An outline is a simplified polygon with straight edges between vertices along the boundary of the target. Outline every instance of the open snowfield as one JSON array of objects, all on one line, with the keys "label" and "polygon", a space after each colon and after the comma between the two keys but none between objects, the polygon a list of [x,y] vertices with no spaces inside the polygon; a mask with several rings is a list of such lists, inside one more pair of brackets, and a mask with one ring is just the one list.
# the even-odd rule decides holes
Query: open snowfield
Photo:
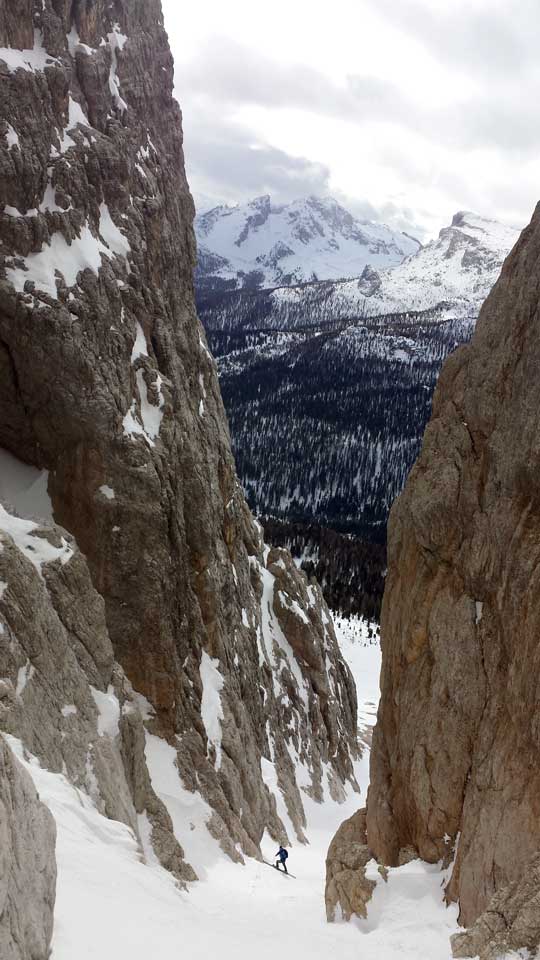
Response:
[{"label": "open snowfield", "polygon": [[[34,759],[25,759],[17,740],[6,738],[32,775],[42,799],[49,806],[57,822],[58,886],[52,960],[176,960],[180,956],[195,960],[217,956],[239,960],[269,960],[279,954],[293,952],[297,960],[327,960],[330,954],[345,960],[404,960],[450,960],[449,936],[456,928],[457,909],[445,909],[442,900],[443,875],[438,868],[415,862],[390,872],[389,882],[385,885],[374,869],[369,873],[379,880],[367,921],[326,924],[324,904],[325,860],[328,845],[339,824],[365,802],[368,774],[367,750],[356,771],[362,794],[351,794],[342,806],[330,801],[320,806],[307,799],[309,845],[294,844],[290,849],[289,866],[296,879],[278,875],[271,867],[250,859],[243,867],[226,859],[206,830],[203,801],[186,791],[171,799],[185,812],[178,831],[192,830],[192,842],[185,845],[205,879],[190,886],[189,892],[180,891],[149,850],[145,864],[133,835],[126,826],[103,818],[86,795],[72,787],[64,777],[44,771]],[[341,621],[337,625],[343,651],[357,678],[361,725],[375,722],[380,654],[378,643],[369,644],[366,625]],[[159,791],[177,792],[178,781],[163,769]],[[267,837],[262,844],[265,858],[271,860],[278,846]],[[144,843],[145,822],[140,823]]]}]

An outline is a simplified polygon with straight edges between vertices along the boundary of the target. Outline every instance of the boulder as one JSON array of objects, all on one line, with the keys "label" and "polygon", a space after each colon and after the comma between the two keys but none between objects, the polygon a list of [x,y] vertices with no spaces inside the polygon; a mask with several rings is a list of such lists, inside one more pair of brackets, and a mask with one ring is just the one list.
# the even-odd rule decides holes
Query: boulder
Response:
[{"label": "boulder", "polygon": [[373,858],[367,844],[366,823],[366,810],[362,808],[342,823],[331,842],[326,859],[326,880],[325,895],[326,913],[328,922],[343,919],[348,921],[354,916],[366,918],[368,905],[376,885],[374,881],[366,878],[365,869],[368,862]]}]

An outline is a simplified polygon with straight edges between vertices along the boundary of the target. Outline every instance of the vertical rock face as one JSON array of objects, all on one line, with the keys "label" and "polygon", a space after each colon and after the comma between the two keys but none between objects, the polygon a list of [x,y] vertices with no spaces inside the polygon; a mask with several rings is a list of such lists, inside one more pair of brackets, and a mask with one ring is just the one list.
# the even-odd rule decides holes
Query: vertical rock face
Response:
[{"label": "vertical rock face", "polygon": [[170,817],[152,787],[145,759],[143,722],[131,686],[115,660],[105,621],[103,601],[93,587],[85,561],[72,542],[53,527],[44,527],[10,516],[0,506],[0,724],[0,729],[22,741],[24,747],[50,771],[64,774],[74,786],[86,791],[102,814],[125,823],[139,836],[139,817],[147,818],[157,858],[181,881],[194,879],[195,873],[183,860],[183,851],[175,839]]},{"label": "vertical rock face", "polygon": [[423,859],[434,862],[456,848],[455,864],[446,895],[459,902],[461,922],[469,925],[507,885],[517,883],[540,848],[540,744],[538,671],[540,666],[540,435],[538,425],[540,402],[540,209],[506,261],[500,279],[485,304],[471,345],[459,349],[443,367],[422,449],[404,492],[392,510],[389,535],[389,563],[382,618],[383,661],[380,705],[371,758],[371,784],[368,800],[368,844],[381,861],[395,866],[402,848],[411,845]]},{"label": "vertical rock face", "polygon": [[342,823],[332,840],[327,854],[326,867],[325,904],[328,923],[340,919],[350,920],[352,916],[365,918],[369,909],[368,905],[376,885],[375,881],[366,878],[365,869],[372,855],[367,845],[366,826],[366,810],[362,808]]},{"label": "vertical rock face", "polygon": [[53,924],[56,873],[55,850],[55,826],[51,814],[40,802],[31,780],[0,736],[0,954],[3,960],[46,960]]},{"label": "vertical rock face", "polygon": [[[0,447],[46,473],[54,518],[76,541],[65,556],[58,527],[32,531],[32,537],[51,538],[61,552],[36,575],[4,515],[0,516],[6,593],[0,592],[0,612],[15,641],[7,653],[4,727],[22,738],[42,761],[58,770],[65,761],[71,779],[89,788],[85,750],[92,744],[92,780],[105,812],[136,826],[136,815],[149,814],[162,859],[182,878],[190,876],[164,810],[152,790],[144,760],[144,731],[133,688],[148,700],[151,732],[166,738],[176,751],[176,764],[186,789],[199,790],[213,811],[209,827],[230,855],[255,854],[265,827],[277,840],[286,838],[265,764],[272,763],[297,836],[302,839],[305,817],[295,769],[304,767],[311,795],[320,800],[325,787],[339,797],[347,780],[355,786],[351,760],[357,753],[354,681],[341,658],[320,589],[297,572],[286,551],[267,551],[237,483],[215,368],[195,313],[192,283],[195,249],[192,228],[193,206],[184,175],[180,110],[172,96],[172,62],[158,0],[72,0],[14,0],[0,16]],[[116,700],[120,725],[106,746],[92,701],[109,694]],[[50,679],[63,649],[67,674],[54,688],[54,732],[38,730]],[[24,591],[33,591],[41,615],[34,624]],[[79,739],[69,761],[61,735],[73,723],[68,745]],[[21,668],[27,670],[28,687],[17,691]],[[28,698],[28,710],[20,712],[20,696]],[[85,683],[98,690],[90,698]]]}]

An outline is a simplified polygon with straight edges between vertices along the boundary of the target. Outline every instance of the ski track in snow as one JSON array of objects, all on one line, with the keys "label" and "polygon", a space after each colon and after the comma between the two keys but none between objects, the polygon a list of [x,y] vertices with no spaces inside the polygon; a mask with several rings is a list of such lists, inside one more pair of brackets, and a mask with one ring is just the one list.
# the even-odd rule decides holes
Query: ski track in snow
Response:
[{"label": "ski track in snow", "polygon": [[[416,861],[391,871],[388,885],[379,877],[373,864],[368,868],[378,882],[367,920],[326,924],[324,903],[325,859],[329,844],[339,824],[365,802],[369,761],[367,749],[356,770],[362,796],[352,793],[342,806],[330,800],[319,806],[306,797],[309,845],[293,844],[288,862],[297,879],[288,881],[271,873],[265,864],[249,859],[244,866],[232,864],[209,840],[204,816],[186,815],[185,796],[177,798],[184,843],[191,832],[198,857],[208,860],[196,864],[205,880],[179,891],[170,875],[159,866],[148,845],[148,824],[143,813],[139,820],[147,864],[130,829],[99,814],[88,795],[76,789],[62,775],[49,773],[34,759],[25,757],[19,741],[5,737],[31,774],[43,801],[49,806],[57,822],[58,882],[52,960],[151,960],[176,960],[180,954],[198,960],[217,955],[243,960],[274,960],[276,953],[293,948],[299,960],[326,960],[331,953],[343,960],[450,960],[449,935],[456,929],[457,909],[442,904],[444,877],[439,868]],[[336,625],[342,651],[357,679],[360,727],[374,723],[377,703],[380,654],[378,643],[369,643],[366,623],[338,620]],[[110,695],[99,694],[102,736],[114,736],[117,717]],[[261,844],[264,858],[272,863],[277,846],[267,835]],[[161,751],[152,755],[152,779],[160,778]],[[167,788],[175,789],[177,777],[163,769]]]}]

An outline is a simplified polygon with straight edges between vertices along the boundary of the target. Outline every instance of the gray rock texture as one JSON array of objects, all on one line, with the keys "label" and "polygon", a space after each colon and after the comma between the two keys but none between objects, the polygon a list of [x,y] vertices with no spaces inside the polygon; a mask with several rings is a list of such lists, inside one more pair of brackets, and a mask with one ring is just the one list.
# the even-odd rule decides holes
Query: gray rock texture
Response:
[{"label": "gray rock texture", "polygon": [[453,935],[451,939],[453,956],[457,958],[479,958],[479,960],[498,960],[502,957],[513,956],[536,956],[540,938],[540,858],[536,857],[531,863],[526,866],[520,878],[494,895],[487,908],[466,932]]},{"label": "gray rock texture", "polygon": [[381,627],[383,658],[380,707],[371,756],[371,781],[367,809],[368,844],[382,863],[397,865],[402,847],[411,847],[430,863],[442,858],[454,842],[458,851],[446,895],[459,902],[461,923],[469,925],[488,909],[486,924],[493,922],[493,902],[502,916],[507,910],[507,899],[527,884],[528,865],[540,850],[540,743],[538,673],[540,662],[540,450],[538,416],[540,405],[540,212],[539,208],[505,263],[500,278],[484,305],[472,343],[453,354],[443,367],[421,453],[403,493],[392,509],[389,532],[389,561]]},{"label": "gray rock texture", "polygon": [[39,799],[32,781],[0,735],[0,955],[3,960],[46,960],[49,956],[49,944],[52,931],[56,876],[55,845],[56,831],[53,817]]},{"label": "gray rock texture", "polygon": [[[0,578],[7,586],[0,599],[4,636],[0,649],[0,723],[52,770],[66,769],[71,781],[92,793],[103,812],[137,829],[137,815],[147,813],[159,858],[182,880],[194,876],[173,836],[169,814],[152,789],[145,758],[145,729],[138,705],[144,696],[146,728],[174,745],[184,788],[199,791],[214,811],[209,827],[229,856],[256,855],[265,828],[276,841],[288,838],[265,778],[265,763],[272,762],[298,840],[304,838],[305,815],[295,769],[302,764],[312,782],[307,791],[320,800],[325,786],[337,798],[354,778],[351,760],[357,755],[355,691],[319,588],[305,579],[284,551],[268,552],[239,488],[213,359],[195,313],[192,276],[195,259],[192,202],[184,174],[180,109],[173,97],[172,61],[158,0],[118,0],[114,5],[78,0],[15,0],[0,15],[0,447],[48,474],[48,489],[57,525],[31,529],[29,536],[59,552],[38,570],[7,512],[0,515]],[[219,713],[208,723],[205,668],[219,681]],[[117,703],[115,729],[101,730],[103,696]]]},{"label": "gray rock texture", "polygon": [[325,898],[326,912],[328,923],[338,919],[350,920],[352,916],[367,917],[368,904],[376,884],[365,876],[365,868],[372,855],[367,845],[366,822],[366,810],[362,808],[341,824],[330,845],[326,861],[326,875]]},{"label": "gray rock texture", "polygon": [[[171,847],[162,859],[158,843],[155,851],[166,865],[176,862],[174,873],[180,880],[194,879],[192,868],[182,863],[183,851],[175,841],[169,816],[152,789],[145,758],[143,722],[130,685],[114,657],[106,626],[104,602],[92,585],[85,561],[73,541],[69,544],[65,532],[51,526],[41,528],[31,522],[9,518],[0,512],[0,729],[16,737],[50,771],[64,773],[74,785],[88,792],[103,815],[126,823],[138,835],[137,815],[147,811],[152,826],[161,834],[161,846]],[[48,563],[38,564],[34,555],[45,543],[53,547],[53,555]],[[11,533],[1,528],[9,525]]]}]

